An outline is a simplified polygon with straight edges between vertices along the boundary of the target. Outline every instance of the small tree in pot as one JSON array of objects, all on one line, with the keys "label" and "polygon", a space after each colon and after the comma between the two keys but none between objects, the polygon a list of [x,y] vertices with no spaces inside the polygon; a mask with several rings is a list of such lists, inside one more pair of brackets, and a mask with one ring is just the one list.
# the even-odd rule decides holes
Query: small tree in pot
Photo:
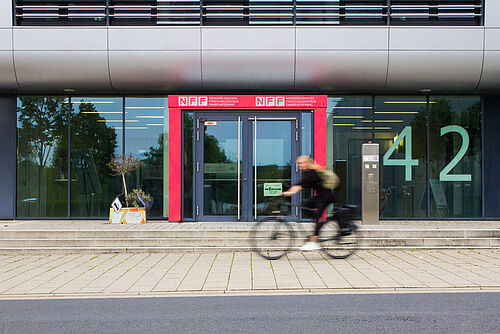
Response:
[{"label": "small tree in pot", "polygon": [[122,177],[124,191],[125,195],[124,202],[127,207],[120,209],[120,213],[122,213],[118,218],[113,216],[113,210],[110,214],[110,222],[114,222],[118,219],[120,223],[136,222],[145,223],[145,212],[147,204],[145,202],[142,208],[137,204],[137,199],[144,197],[146,200],[151,200],[150,196],[139,189],[135,189],[128,195],[125,176],[138,169],[142,164],[141,160],[133,157],[131,153],[128,155],[118,155],[109,162],[108,165],[115,175],[121,175]]}]

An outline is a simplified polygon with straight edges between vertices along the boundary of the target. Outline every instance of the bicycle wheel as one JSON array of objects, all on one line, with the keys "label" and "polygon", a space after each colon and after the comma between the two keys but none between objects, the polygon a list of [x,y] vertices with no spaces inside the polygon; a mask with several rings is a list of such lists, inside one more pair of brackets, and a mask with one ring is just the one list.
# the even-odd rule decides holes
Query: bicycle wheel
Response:
[{"label": "bicycle wheel", "polygon": [[294,235],[294,231],[291,225],[283,219],[278,217],[267,217],[253,226],[251,231],[250,242],[253,250],[266,259],[273,260],[279,259],[289,251],[293,244]]},{"label": "bicycle wheel", "polygon": [[321,235],[319,241],[322,247],[322,251],[330,257],[336,259],[345,259],[356,251],[358,247],[357,229],[353,229],[352,234],[345,236],[341,236],[340,230],[337,221],[333,220],[329,220],[322,228],[321,231]]}]

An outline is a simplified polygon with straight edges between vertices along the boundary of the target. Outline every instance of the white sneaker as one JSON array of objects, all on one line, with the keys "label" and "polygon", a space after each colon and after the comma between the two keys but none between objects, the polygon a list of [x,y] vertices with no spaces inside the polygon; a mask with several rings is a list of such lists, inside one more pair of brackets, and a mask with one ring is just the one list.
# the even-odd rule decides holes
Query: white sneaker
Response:
[{"label": "white sneaker", "polygon": [[321,246],[316,242],[307,242],[299,249],[302,251],[307,251],[320,250],[321,248]]}]

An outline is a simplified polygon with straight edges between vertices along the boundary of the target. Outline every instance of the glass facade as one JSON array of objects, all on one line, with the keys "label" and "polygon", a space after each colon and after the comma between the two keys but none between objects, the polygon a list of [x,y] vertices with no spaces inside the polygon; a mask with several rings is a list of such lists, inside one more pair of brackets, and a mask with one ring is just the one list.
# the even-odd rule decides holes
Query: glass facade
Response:
[{"label": "glass facade", "polygon": [[17,217],[91,217],[106,218],[109,214],[110,204],[115,197],[123,192],[121,177],[112,174],[108,164],[114,156],[124,153],[129,153],[143,161],[140,169],[127,178],[128,190],[139,187],[153,196],[153,206],[148,214],[149,217],[166,217],[168,213],[168,117],[167,98],[80,97],[32,96],[26,96],[18,98],[17,173]]},{"label": "glass facade", "polygon": [[68,158],[67,154],[68,110],[68,99],[64,97],[27,96],[18,98],[17,112],[17,217],[66,217],[68,210]]},{"label": "glass facade", "polygon": [[[327,117],[327,166],[335,171],[341,179],[341,185],[337,191],[342,203],[361,204],[361,144],[370,141],[380,143],[380,162],[382,167],[380,177],[380,217],[388,219],[480,218],[483,214],[482,162],[483,158],[482,107],[481,97],[472,96],[333,96],[328,98]],[[116,154],[129,153],[143,162],[142,167],[127,178],[128,190],[139,187],[153,196],[153,206],[147,216],[155,218],[168,217],[168,101],[166,97],[104,97],[22,96],[18,98],[17,117],[17,217],[93,217],[106,218],[109,213],[109,206],[114,197],[123,192],[120,177],[113,176],[107,164]],[[183,113],[183,140],[183,218],[193,218],[194,175],[193,170],[194,113]],[[300,154],[312,155],[313,129],[313,113],[303,111],[301,118]]]},{"label": "glass facade", "polygon": [[370,140],[380,144],[380,161],[382,166],[380,176],[380,217],[389,219],[414,218],[477,218],[482,216],[482,152],[481,99],[477,97],[398,96],[378,97],[329,97],[327,113],[327,166],[335,171],[341,179],[341,185],[337,191],[341,201],[357,205],[361,203],[361,182],[360,168],[361,144]]}]

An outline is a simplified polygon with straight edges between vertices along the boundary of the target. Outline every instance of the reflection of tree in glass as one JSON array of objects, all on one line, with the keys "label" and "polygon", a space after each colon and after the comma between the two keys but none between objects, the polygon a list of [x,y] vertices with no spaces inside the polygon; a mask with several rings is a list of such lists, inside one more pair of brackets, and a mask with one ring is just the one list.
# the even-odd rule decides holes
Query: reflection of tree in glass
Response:
[{"label": "reflection of tree in glass", "polygon": [[[38,200],[38,211],[35,215],[41,216],[46,214],[45,209],[47,198],[51,198],[52,210],[56,210],[56,204],[63,204],[61,200],[56,202],[55,198],[62,198],[56,194],[51,194],[52,191],[60,190],[54,186],[48,186],[42,185],[48,180],[52,180],[59,177],[64,177],[65,168],[64,163],[66,159],[59,161],[54,154],[55,148],[66,130],[67,122],[67,105],[64,97],[46,97],[32,96],[30,97],[19,97],[21,105],[18,109],[18,169],[23,172],[19,173],[24,180],[23,184],[29,184],[29,179],[37,177],[38,185],[34,189],[37,193],[31,193],[30,188],[23,187],[18,189],[20,198],[28,198],[34,195]],[[32,215],[27,210],[25,214]]]}]

